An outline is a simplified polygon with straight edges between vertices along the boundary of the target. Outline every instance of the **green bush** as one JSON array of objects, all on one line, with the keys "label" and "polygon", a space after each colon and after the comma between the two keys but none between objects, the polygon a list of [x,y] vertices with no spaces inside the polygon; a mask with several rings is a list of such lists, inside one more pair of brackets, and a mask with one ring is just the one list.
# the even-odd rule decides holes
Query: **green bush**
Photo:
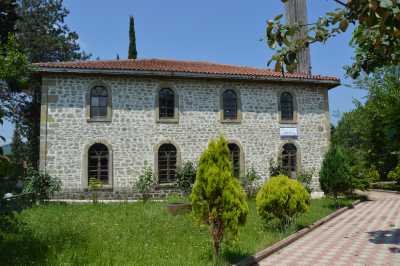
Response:
[{"label": "green bush", "polygon": [[349,163],[346,155],[340,147],[331,146],[328,152],[327,152],[323,161],[320,173],[320,184],[323,191],[328,195],[333,195],[336,200],[340,193],[345,193],[350,191],[352,186],[351,181],[351,176]]},{"label": "green bush", "polygon": [[291,222],[293,218],[300,214],[308,211],[310,204],[310,195],[300,182],[283,175],[278,175],[280,176],[271,177],[261,188],[256,197],[256,204],[257,212],[266,223],[270,222],[275,219],[278,219],[281,225]]},{"label": "green bush", "polygon": [[380,178],[380,175],[378,171],[374,168],[370,168],[370,170],[369,168],[365,174],[366,178],[371,182],[369,183],[378,182],[379,182]]},{"label": "green bush", "polygon": [[15,183],[12,177],[12,164],[4,157],[0,157],[0,198],[3,198],[4,194],[7,193],[14,192],[15,187]]},{"label": "green bush", "polygon": [[258,182],[262,179],[260,175],[259,176],[253,167],[251,167],[249,171],[248,170],[245,176],[240,178],[240,181],[243,187],[244,187],[248,197],[251,198],[255,196],[258,190],[259,184],[258,186]]},{"label": "green bush", "polygon": [[393,181],[397,181],[395,182],[400,185],[400,163],[396,168],[388,173],[388,179]]},{"label": "green bush", "polygon": [[25,193],[32,193],[35,200],[42,202],[49,199],[53,196],[55,192],[60,191],[61,187],[61,182],[59,179],[52,177],[46,173],[40,173],[39,171],[29,168],[27,172],[27,176],[25,179],[23,191]]},{"label": "green bush", "polygon": [[351,167],[351,183],[352,189],[354,189],[367,190],[370,186],[371,183],[379,181],[380,176],[378,171],[374,168],[366,168],[360,164],[356,164]]},{"label": "green bush", "polygon": [[238,227],[245,224],[249,209],[246,200],[246,196],[238,180],[232,174],[228,145],[224,138],[220,137],[219,139],[210,141],[208,147],[201,156],[196,176],[196,180],[191,195],[194,216],[200,221],[209,225],[213,243],[214,253],[217,257],[220,253],[220,248],[225,232],[229,232],[235,239],[238,234]]},{"label": "green bush", "polygon": [[[17,232],[20,226],[20,224],[16,216],[16,211],[19,211],[26,207],[31,205],[23,201],[19,201],[16,204],[16,200],[10,201],[4,198],[6,193],[13,193],[17,192],[16,186],[17,180],[13,176],[13,166],[11,162],[4,156],[0,155],[0,244],[7,234]],[[31,197],[28,197],[27,201],[31,202]]]},{"label": "green bush", "polygon": [[134,186],[139,193],[141,193],[143,201],[146,201],[149,197],[149,193],[153,190],[157,183],[157,181],[155,177],[151,168],[145,164],[144,171],[142,175],[140,175],[136,181]]},{"label": "green bush", "polygon": [[196,169],[195,165],[191,162],[186,162],[182,168],[177,170],[177,185],[180,190],[186,195],[190,195],[196,176]]}]

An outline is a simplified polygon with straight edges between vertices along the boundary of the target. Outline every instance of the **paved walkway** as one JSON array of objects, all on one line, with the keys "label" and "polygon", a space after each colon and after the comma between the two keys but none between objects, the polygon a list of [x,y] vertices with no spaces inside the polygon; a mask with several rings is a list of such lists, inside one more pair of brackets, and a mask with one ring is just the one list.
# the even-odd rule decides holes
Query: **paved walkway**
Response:
[{"label": "paved walkway", "polygon": [[387,265],[400,266],[400,194],[396,194],[375,192],[371,192],[370,198],[374,200],[361,203],[353,209],[347,211],[276,253],[262,260],[258,265],[347,265]]}]

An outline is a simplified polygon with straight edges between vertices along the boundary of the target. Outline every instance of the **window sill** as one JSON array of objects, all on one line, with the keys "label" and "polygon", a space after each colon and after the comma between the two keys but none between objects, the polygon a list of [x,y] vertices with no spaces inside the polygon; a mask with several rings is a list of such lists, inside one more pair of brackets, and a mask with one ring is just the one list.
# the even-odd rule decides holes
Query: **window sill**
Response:
[{"label": "window sill", "polygon": [[103,185],[102,188],[94,190],[90,190],[90,188],[85,188],[84,191],[86,192],[90,192],[94,191],[99,192],[112,192],[113,190],[112,186],[110,185]]},{"label": "window sill", "polygon": [[91,119],[87,119],[88,124],[89,123],[104,122],[110,122],[112,121],[111,118],[95,118]]},{"label": "window sill", "polygon": [[221,123],[232,124],[240,124],[241,122],[241,120],[240,119],[234,120],[225,119],[220,121]]},{"label": "window sill", "polygon": [[157,189],[170,188],[175,188],[177,187],[177,183],[175,182],[166,182],[164,183],[158,183],[156,186]]},{"label": "window sill", "polygon": [[282,124],[297,124],[299,123],[295,120],[280,120],[279,123]]},{"label": "window sill", "polygon": [[158,123],[174,124],[178,124],[179,123],[179,119],[177,118],[159,118],[155,121]]}]

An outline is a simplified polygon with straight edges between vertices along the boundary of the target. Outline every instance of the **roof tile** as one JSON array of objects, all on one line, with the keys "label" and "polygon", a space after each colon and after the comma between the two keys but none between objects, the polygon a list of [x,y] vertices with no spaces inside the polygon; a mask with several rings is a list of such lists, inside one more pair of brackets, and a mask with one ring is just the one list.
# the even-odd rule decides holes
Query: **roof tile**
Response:
[{"label": "roof tile", "polygon": [[256,77],[287,78],[328,81],[339,81],[339,79],[335,77],[316,75],[309,75],[301,73],[285,73],[284,75],[280,72],[276,72],[269,69],[265,69],[230,65],[205,62],[168,60],[162,59],[140,59],[136,60],[112,60],[104,61],[100,60],[94,61],[82,61],[60,62],[38,63],[34,64],[43,70],[44,69],[59,69],[92,70],[114,70],[147,71],[174,72],[205,74],[232,75]]}]

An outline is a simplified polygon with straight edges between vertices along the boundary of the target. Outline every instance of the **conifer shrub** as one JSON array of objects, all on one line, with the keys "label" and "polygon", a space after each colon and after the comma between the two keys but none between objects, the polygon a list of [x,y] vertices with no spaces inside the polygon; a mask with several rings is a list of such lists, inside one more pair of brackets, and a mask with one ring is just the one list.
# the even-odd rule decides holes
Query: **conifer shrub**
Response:
[{"label": "conifer shrub", "polygon": [[256,206],[258,215],[267,223],[277,219],[281,225],[287,224],[291,222],[293,218],[300,214],[308,211],[310,204],[310,195],[301,183],[284,175],[279,175],[270,178],[261,188],[256,197]]},{"label": "conifer shrub", "polygon": [[351,171],[348,158],[344,152],[340,147],[335,146],[331,146],[329,150],[326,154],[324,159],[322,165],[320,172],[320,184],[323,191],[328,195],[333,195],[336,200],[339,194],[349,192],[352,187],[351,175]]},{"label": "conifer shrub", "polygon": [[196,175],[196,180],[192,191],[191,198],[194,216],[200,221],[209,225],[211,235],[213,242],[214,255],[219,256],[221,243],[227,232],[234,238],[237,238],[239,226],[245,224],[249,209],[246,200],[246,195],[239,182],[232,174],[232,166],[229,157],[229,149],[226,141],[222,136],[217,140],[212,140],[201,156]]}]

